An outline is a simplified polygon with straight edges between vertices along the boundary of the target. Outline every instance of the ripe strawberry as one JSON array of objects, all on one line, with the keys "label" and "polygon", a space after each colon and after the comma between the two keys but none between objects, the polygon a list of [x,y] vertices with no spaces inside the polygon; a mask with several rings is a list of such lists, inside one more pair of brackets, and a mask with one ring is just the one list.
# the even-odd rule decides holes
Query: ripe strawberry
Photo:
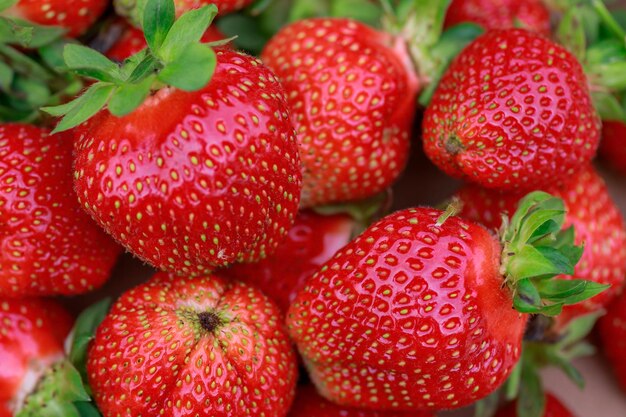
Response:
[{"label": "ripe strawberry", "polygon": [[477,38],[455,59],[443,77],[425,114],[423,125],[424,149],[429,158],[440,168],[450,175],[472,181],[488,188],[530,190],[542,187],[566,178],[590,161],[595,154],[599,140],[599,120],[592,105],[586,80],[580,65],[568,51],[543,36],[519,29],[492,30]]},{"label": "ripe strawberry", "polygon": [[[563,324],[575,317],[595,311],[605,306],[620,292],[626,278],[626,229],[620,212],[610,196],[603,180],[595,171],[591,165],[574,175],[566,185],[548,187],[545,191],[563,199],[567,212],[565,224],[567,228],[572,225],[576,228],[577,243],[584,244],[585,248],[583,255],[573,275],[559,277],[563,279],[584,279],[610,285],[610,289],[582,303],[566,307],[558,320]],[[483,189],[474,185],[466,185],[457,194],[463,204],[463,216],[472,221],[478,222],[491,229],[500,228],[503,214],[513,213],[523,195],[519,193],[500,193],[496,191]]]},{"label": "ripe strawberry", "polygon": [[[116,61],[121,62],[144,49],[147,45],[143,32],[138,28],[128,25],[125,29],[121,36],[111,47],[107,52],[106,56]],[[200,41],[207,43],[224,39],[225,37],[216,27],[210,26]]]},{"label": "ripe strawberry", "polygon": [[522,1],[510,0],[452,0],[447,12],[445,23],[447,27],[466,22],[475,23],[489,30],[514,28],[520,25],[529,30],[546,36],[550,36],[550,12],[541,0],[526,0]]},{"label": "ripe strawberry", "polygon": [[0,417],[11,417],[21,410],[28,395],[34,390],[36,385],[48,367],[63,358],[63,348],[64,340],[71,328],[72,319],[61,307],[52,302],[33,299],[16,300],[8,299],[0,299],[0,363],[2,363],[2,372],[0,372]]},{"label": "ripe strawberry", "polygon": [[[542,417],[574,417],[571,411],[566,408],[553,394],[547,393],[546,396],[546,404],[545,411]],[[516,403],[509,403],[509,404],[501,408],[497,413],[495,417],[518,417],[518,414],[516,410]]]},{"label": "ripe strawberry", "polygon": [[75,130],[75,185],[80,202],[101,226],[138,257],[162,269],[189,274],[196,274],[238,261],[255,262],[272,252],[292,225],[297,211],[300,191],[300,166],[295,138],[282,88],[273,74],[254,58],[228,49],[217,52],[217,67],[210,83],[199,91],[187,92],[170,87],[159,90],[131,113],[120,119],[105,109]]},{"label": "ripe strawberry", "polygon": [[344,19],[308,19],[291,24],[274,36],[266,46],[262,54],[263,61],[276,72],[286,89],[292,112],[292,120],[297,131],[303,165],[303,181],[302,206],[306,207],[365,198],[378,193],[391,185],[403,170],[408,157],[409,138],[416,106],[417,78],[411,69],[406,47],[402,41],[357,22]]},{"label": "ripe strawberry", "polygon": [[208,415],[218,417],[253,415],[285,417],[293,399],[297,376],[296,358],[281,321],[279,309],[258,290],[241,283],[230,282],[216,276],[191,278],[160,273],[150,281],[122,295],[98,329],[88,352],[88,375],[97,405],[105,417]]},{"label": "ripe strawberry", "polygon": [[609,361],[622,388],[626,391],[626,363],[624,360],[626,353],[626,294],[622,294],[609,306],[607,314],[601,318],[598,324],[599,332],[605,354]]},{"label": "ripe strawberry", "polygon": [[608,162],[611,167],[623,175],[626,175],[626,124],[619,122],[615,122],[603,121],[602,140],[600,146],[600,153],[604,160]]},{"label": "ripe strawberry", "polygon": [[314,386],[307,385],[298,387],[296,398],[288,416],[291,417],[434,417],[434,413],[426,411],[410,412],[392,411],[384,412],[360,409],[361,408],[351,408],[338,405],[326,400],[317,393]]},{"label": "ripe strawberry", "polygon": [[350,241],[355,227],[354,221],[348,215],[340,215],[324,216],[311,211],[302,211],[298,216],[285,241],[280,244],[274,254],[266,259],[253,264],[240,264],[223,271],[222,275],[248,283],[257,287],[275,301],[282,311],[286,312],[296,294],[313,274],[340,249]]},{"label": "ripe strawberry", "polygon": [[29,125],[17,124],[0,124],[0,217],[4,220],[0,224],[0,294],[6,297],[31,295],[78,294],[94,289],[106,281],[121,249],[81,210],[72,188],[72,141],[67,134],[51,135],[45,129]]},{"label": "ripe strawberry", "polygon": [[[199,8],[204,5],[215,4],[219,11],[220,15],[226,14],[235,11],[239,10],[251,4],[255,0],[174,0],[176,8],[176,14],[179,16],[190,10]],[[139,26],[141,22],[141,17],[143,13],[144,6],[147,0],[114,0],[113,2],[117,13],[128,18],[132,22]]]},{"label": "ripe strawberry", "polygon": [[[435,410],[462,407],[488,395],[504,382],[519,359],[522,339],[528,315],[511,309],[513,305],[525,312],[557,314],[565,300],[553,305],[537,300],[527,301],[534,290],[540,297],[551,284],[545,269],[534,267],[537,263],[549,262],[552,268],[559,267],[544,256],[535,257],[534,240],[545,234],[554,220],[559,227],[563,220],[562,202],[543,193],[532,193],[527,199],[503,236],[504,248],[482,227],[434,209],[425,208],[407,209],[384,218],[342,249],[311,278],[290,307],[287,320],[289,330],[320,393],[329,400],[343,405],[382,410]],[[556,237],[548,232],[544,239],[569,240],[568,248],[554,247],[570,264],[566,269],[571,270],[580,252],[571,245],[571,237],[560,233]],[[529,264],[541,279],[536,281],[529,276]],[[553,208],[560,214],[551,220],[545,216]]]},{"label": "ripe strawberry", "polygon": [[84,33],[87,29],[91,27],[102,14],[109,4],[109,0],[19,0],[15,5],[2,12],[3,15],[13,17],[25,19],[29,21],[43,25],[52,26],[60,26],[68,30],[68,35],[72,37],[76,37]]}]

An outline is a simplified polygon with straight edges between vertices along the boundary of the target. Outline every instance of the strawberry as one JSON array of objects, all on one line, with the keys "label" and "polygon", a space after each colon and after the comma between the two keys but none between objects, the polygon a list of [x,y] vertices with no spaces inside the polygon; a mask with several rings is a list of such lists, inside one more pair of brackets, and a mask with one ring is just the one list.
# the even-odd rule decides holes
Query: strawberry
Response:
[{"label": "strawberry", "polygon": [[2,372],[0,372],[0,417],[11,417],[21,410],[28,395],[34,390],[37,383],[48,367],[63,358],[63,344],[72,324],[72,319],[61,307],[52,302],[33,299],[16,300],[1,298],[0,303],[0,363],[2,363]]},{"label": "strawberry", "polygon": [[572,54],[543,36],[520,29],[492,30],[477,38],[455,59],[443,77],[425,114],[423,125],[424,149],[429,158],[441,169],[452,176],[469,180],[485,187],[506,190],[532,190],[563,180],[588,163],[595,154],[599,141],[599,120],[593,108],[586,79],[581,66]]},{"label": "strawberry", "polygon": [[452,0],[448,9],[445,23],[447,27],[466,22],[475,23],[489,30],[494,29],[506,29],[521,26],[528,30],[536,32],[546,36],[550,36],[550,12],[541,0],[526,0],[522,1],[508,0]]},{"label": "strawberry", "polygon": [[302,206],[307,207],[366,198],[382,191],[393,183],[404,169],[408,156],[409,138],[415,111],[418,82],[413,72],[405,45],[401,40],[357,22],[345,19],[320,18],[298,21],[284,28],[269,41],[262,54],[263,61],[276,72],[286,89],[292,112],[292,120],[297,131],[303,165],[303,181]]},{"label": "strawberry", "polygon": [[603,137],[600,146],[600,154],[611,167],[623,175],[626,175],[626,125],[621,122],[604,121],[602,133]]},{"label": "strawberry", "polygon": [[2,12],[2,15],[24,19],[39,24],[49,26],[60,26],[66,29],[69,36],[76,37],[82,34],[93,25],[106,9],[109,4],[109,0],[18,0],[16,4]]},{"label": "strawberry", "polygon": [[[546,191],[563,199],[567,212],[565,224],[567,228],[573,224],[577,233],[577,243],[584,244],[585,249],[581,260],[578,264],[573,275],[559,277],[563,279],[584,279],[610,285],[610,289],[582,303],[566,307],[558,320],[564,323],[575,317],[595,311],[607,305],[620,291],[626,278],[626,229],[620,212],[609,194],[603,179],[596,173],[591,165],[576,173],[565,185],[547,187]],[[500,227],[503,215],[513,213],[523,195],[519,193],[500,193],[496,191],[483,189],[474,185],[466,185],[457,194],[463,205],[463,216],[472,221],[478,222],[491,229],[496,229]]]},{"label": "strawberry", "polygon": [[[213,4],[218,8],[220,15],[226,14],[235,11],[239,10],[251,4],[255,0],[174,0],[177,15],[179,16],[188,11],[199,8],[202,6]],[[113,0],[116,12],[120,15],[126,17],[137,26],[140,26],[141,20],[147,0]]]},{"label": "strawberry", "polygon": [[[569,282],[546,280],[560,267],[534,247],[534,243],[549,244],[553,240],[560,243],[552,248],[569,265],[562,270],[572,270],[582,250],[573,246],[572,237],[558,231],[564,219],[563,202],[544,193],[533,193],[528,196],[502,237],[503,246],[483,227],[439,210],[427,208],[406,209],[380,220],[342,249],[314,275],[297,295],[288,312],[287,325],[320,394],[337,404],[380,410],[436,410],[462,407],[490,394],[507,379],[520,356],[522,339],[529,313],[558,314],[564,305],[574,301],[565,294],[558,294],[566,287],[573,289]],[[584,283],[591,290],[585,297],[597,293],[599,285]],[[544,295],[552,300],[540,301]]]},{"label": "strawberry", "polygon": [[[574,417],[571,411],[566,408],[560,401],[560,400],[553,395],[547,392],[546,397],[546,405],[543,417]],[[509,403],[509,404],[501,408],[497,413],[495,417],[518,417],[518,413],[516,410],[516,403]]]},{"label": "strawberry", "polygon": [[622,294],[609,306],[607,314],[601,318],[598,324],[599,333],[605,354],[623,390],[626,390],[626,363],[623,358],[626,353],[626,294]]},{"label": "strawberry", "polygon": [[285,416],[293,400],[297,376],[296,358],[283,326],[278,308],[258,290],[244,284],[225,280],[216,276],[207,276],[192,278],[159,273],[150,281],[123,294],[99,327],[88,353],[87,371],[96,402],[104,417],[159,416],[242,416],[246,415]]},{"label": "strawberry", "polygon": [[[106,53],[106,56],[116,61],[121,62],[144,49],[147,45],[143,32],[137,28],[130,25],[126,26],[121,36],[111,47]],[[220,41],[226,37],[215,27],[211,26],[205,33],[200,41],[207,42]]]},{"label": "strawberry", "polygon": [[289,414],[289,417],[434,417],[434,413],[425,411],[411,412],[391,411],[387,412],[383,412],[340,406],[328,401],[319,395],[313,386],[309,385],[298,387],[296,398]]},{"label": "strawberry", "polygon": [[348,215],[340,215],[324,216],[311,211],[302,211],[297,217],[294,225],[289,232],[285,241],[281,243],[273,256],[254,264],[240,264],[223,271],[222,275],[248,283],[257,287],[275,301],[282,311],[286,312],[296,294],[313,274],[341,248],[349,242],[355,227],[354,221]]},{"label": "strawberry", "polygon": [[[199,41],[216,12],[214,6],[191,11],[175,22],[172,0],[152,0],[146,14],[161,26],[153,26],[145,33],[149,48],[128,59],[121,68],[95,51],[73,45],[65,46],[66,63],[82,72],[99,75],[103,66],[83,69],[86,57],[105,63],[108,72],[81,97],[67,105],[47,110],[57,115],[67,113],[56,130],[68,129],[90,118],[75,129],[75,187],[82,206],[103,228],[135,255],[158,268],[185,274],[198,274],[236,262],[255,262],[272,253],[291,227],[297,213],[301,184],[300,164],[294,129],[290,121],[284,92],[275,76],[254,57],[226,49],[215,50]],[[196,32],[189,33],[189,20],[196,20],[191,26]],[[93,108],[97,100],[102,109]],[[84,102],[91,103],[85,111]]]},{"label": "strawberry", "polygon": [[18,124],[0,124],[0,218],[5,219],[0,224],[0,293],[6,297],[33,295],[77,294],[92,290],[106,281],[121,249],[81,210],[72,188],[72,143],[67,134],[50,135],[48,130],[30,125]]}]

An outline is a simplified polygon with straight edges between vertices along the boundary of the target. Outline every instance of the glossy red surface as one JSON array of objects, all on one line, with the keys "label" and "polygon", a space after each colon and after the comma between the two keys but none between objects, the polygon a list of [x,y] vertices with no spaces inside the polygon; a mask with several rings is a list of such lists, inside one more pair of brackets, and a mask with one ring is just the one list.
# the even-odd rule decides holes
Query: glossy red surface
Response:
[{"label": "glossy red surface", "polygon": [[498,242],[482,227],[451,216],[442,226],[437,221],[442,212],[434,209],[419,208],[400,211],[381,220],[341,250],[309,280],[290,308],[287,320],[289,330],[320,393],[330,400],[346,405],[374,409],[405,410],[459,408],[485,396],[498,387],[508,376],[519,357],[527,317],[512,309],[512,296],[499,273],[500,248]]},{"label": "glossy red surface", "polygon": [[296,141],[283,91],[274,75],[256,59],[237,52],[222,50],[218,52],[218,66],[210,83],[200,91],[191,93],[164,87],[131,114],[122,118],[113,117],[105,109],[76,131],[75,187],[82,205],[100,225],[138,257],[160,268],[187,274],[197,274],[238,261],[254,262],[272,253],[291,227],[297,213],[301,183],[300,163]]},{"label": "glossy red surface", "polygon": [[438,167],[451,176],[469,180],[488,188],[530,190],[564,180],[584,166],[593,158],[599,143],[599,120],[592,106],[586,79],[581,66],[567,50],[542,36],[518,29],[492,30],[476,39],[455,59],[442,79],[426,112],[423,123],[423,140],[425,152]]},{"label": "glossy red surface", "polygon": [[404,168],[408,157],[409,138],[415,113],[415,103],[418,83],[413,73],[406,48],[388,35],[374,30],[362,24],[344,19],[309,19],[294,23],[284,28],[269,41],[262,54],[263,61],[274,70],[287,90],[292,120],[297,131],[303,165],[303,184],[302,203],[304,207],[365,198],[383,191],[396,180]]},{"label": "glossy red surface", "polygon": [[68,134],[49,136],[49,131],[30,125],[0,124],[0,220],[0,295],[12,297],[35,295],[79,294],[101,286],[107,279],[121,249],[82,211],[72,188],[72,140]]},{"label": "glossy red surface", "polygon": [[[279,309],[257,290],[244,284],[227,281],[215,276],[191,278],[160,273],[150,281],[124,294],[116,303],[98,330],[88,356],[88,374],[97,404],[105,417],[127,417],[164,415],[174,417],[198,415],[220,417],[245,416],[285,416],[293,399],[297,377],[295,354],[283,326]],[[219,318],[212,331],[207,330],[198,319],[201,313],[209,313]]]}]

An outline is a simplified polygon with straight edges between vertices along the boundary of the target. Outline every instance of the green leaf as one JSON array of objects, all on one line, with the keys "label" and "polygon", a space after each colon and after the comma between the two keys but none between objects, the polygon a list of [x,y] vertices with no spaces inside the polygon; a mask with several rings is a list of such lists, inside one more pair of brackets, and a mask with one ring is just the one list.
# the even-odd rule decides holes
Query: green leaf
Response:
[{"label": "green leaf", "polygon": [[516,409],[518,417],[542,417],[545,409],[545,397],[540,377],[535,368],[525,363],[523,363],[522,374],[520,389]]},{"label": "green leaf", "polygon": [[[53,131],[53,133],[61,132],[77,126],[90,118],[104,107],[115,87],[114,85],[103,83],[96,83],[89,88],[85,93],[72,102],[74,106],[68,107],[63,106],[63,110],[70,109]],[[46,106],[43,110],[51,114],[56,111]]]},{"label": "green leaf", "polygon": [[530,279],[522,279],[517,282],[516,291],[517,291],[514,297],[514,305],[515,309],[523,313],[536,313],[541,307],[541,297],[536,287]]},{"label": "green leaf", "polygon": [[569,358],[565,358],[560,355],[555,351],[549,351],[552,353],[549,358],[550,365],[556,366],[567,375],[568,378],[577,385],[580,389],[584,389],[585,381],[583,376],[574,365],[570,362]]},{"label": "green leaf", "polygon": [[584,19],[581,7],[573,7],[568,9],[563,16],[559,25],[556,31],[556,37],[559,43],[563,45],[583,63],[586,50],[586,36],[584,22],[583,24]]},{"label": "green leaf", "polygon": [[611,285],[603,285],[592,281],[580,280],[575,280],[554,279],[539,283],[539,291],[542,297],[547,300],[560,302],[566,305],[570,305],[578,303],[593,297],[608,289]]},{"label": "green leaf", "polygon": [[[509,275],[514,276],[516,280],[522,280],[535,277],[540,277],[542,278],[556,275],[562,273],[568,273],[559,268],[563,265],[554,263],[555,259],[546,257],[539,248],[529,245],[525,245],[518,250],[508,263],[506,270]],[[547,253],[547,248],[542,250]],[[557,261],[562,261],[565,256]],[[553,252],[549,255],[555,255]]]},{"label": "green leaf", "polygon": [[43,81],[50,81],[54,76],[44,67],[30,57],[18,50],[7,45],[0,44],[0,57],[12,67],[14,71],[24,74],[28,74]]},{"label": "green leaf", "polygon": [[500,395],[499,394],[499,390],[496,391],[484,398],[476,402],[474,412],[474,417],[493,417],[498,409]]},{"label": "green leaf", "polygon": [[3,11],[11,7],[16,4],[19,0],[0,0],[0,11]]},{"label": "green leaf", "polygon": [[516,365],[513,370],[511,374],[507,380],[504,387],[505,395],[506,400],[511,401],[518,397],[522,380],[522,361],[520,360]]},{"label": "green leaf", "polygon": [[590,334],[598,320],[604,313],[604,311],[597,311],[595,312],[578,317],[570,321],[567,326],[564,337],[559,342],[559,346],[568,346],[582,340]]},{"label": "green leaf", "polygon": [[11,85],[13,81],[14,77],[14,73],[12,68],[4,62],[0,61],[0,90],[7,91],[11,90]]},{"label": "green leaf", "polygon": [[31,37],[28,47],[34,49],[43,47],[57,41],[63,37],[67,31],[65,28],[57,26],[49,26],[35,25],[29,22],[24,22],[32,28]]},{"label": "green leaf", "polygon": [[613,121],[621,121],[626,122],[626,113],[617,98],[613,94],[606,92],[592,92],[592,99],[595,108],[602,120]]},{"label": "green leaf", "polygon": [[14,81],[13,85],[13,89],[16,94],[22,97],[31,108],[38,108],[46,104],[50,97],[51,93],[46,82],[33,78],[21,76],[17,76]]},{"label": "green leaf", "polygon": [[101,417],[102,415],[96,407],[90,402],[86,402],[80,401],[74,403],[74,405],[79,414],[80,417]]},{"label": "green leaf", "polygon": [[109,81],[120,80],[120,73],[118,65],[97,51],[93,49],[80,45],[74,44],[67,44],[64,50],[64,57],[67,67],[83,75],[103,81]]},{"label": "green leaf", "polygon": [[143,13],[142,25],[147,43],[152,51],[158,51],[166,38],[175,21],[175,8],[173,0],[146,0],[145,6]]},{"label": "green leaf", "polygon": [[68,70],[63,54],[68,41],[64,39],[62,39],[40,47],[38,50],[40,56],[45,64],[54,70],[59,73],[67,72]]},{"label": "green leaf", "polygon": [[[216,23],[220,31],[228,37],[237,36],[235,44],[239,48],[249,52],[255,55],[259,55],[267,42],[271,36],[267,34],[261,26],[261,21],[252,17],[238,13],[234,13],[219,18]],[[269,17],[266,20],[266,24],[271,24],[272,22]]]},{"label": "green leaf", "polygon": [[166,37],[158,52],[158,56],[162,58],[165,62],[171,62],[178,55],[178,51],[193,43],[198,43],[217,14],[217,6],[212,5],[189,11],[176,20]]},{"label": "green leaf", "polygon": [[591,4],[600,18],[604,26],[614,35],[616,39],[622,42],[626,41],[626,33],[620,25],[613,17],[610,12],[606,7],[602,0],[590,0]]},{"label": "green leaf", "polygon": [[158,79],[166,84],[170,85],[185,91],[196,91],[207,85],[213,75],[217,62],[217,58],[213,49],[202,44],[188,44],[172,62],[166,65],[158,75]]},{"label": "green leaf", "polygon": [[152,85],[155,79],[155,75],[144,79],[136,84],[123,84],[117,87],[112,95],[108,105],[109,110],[114,116],[121,117],[127,115],[139,107],[150,93]]}]

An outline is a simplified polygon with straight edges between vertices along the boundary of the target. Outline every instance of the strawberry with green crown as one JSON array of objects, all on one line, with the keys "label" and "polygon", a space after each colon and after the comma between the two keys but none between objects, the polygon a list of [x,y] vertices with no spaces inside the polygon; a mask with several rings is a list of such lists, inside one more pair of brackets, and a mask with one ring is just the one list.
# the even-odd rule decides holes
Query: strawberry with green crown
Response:
[{"label": "strawberry with green crown", "polygon": [[519,360],[522,341],[529,313],[558,315],[564,306],[595,295],[607,287],[591,282],[547,279],[561,273],[571,273],[583,250],[574,246],[572,233],[560,231],[566,214],[562,201],[539,191],[526,197],[508,227],[501,235],[501,243],[481,226],[435,209],[421,208],[403,210],[382,219],[341,250],[316,273],[299,293],[289,309],[287,321],[290,333],[321,395],[338,404],[380,410],[437,410],[463,407],[492,393],[506,380]]},{"label": "strawberry with green crown", "polygon": [[216,8],[208,6],[189,12],[176,21],[172,0],[149,0],[143,26],[149,48],[128,59],[121,67],[95,51],[75,45],[67,45],[64,58],[70,68],[99,80],[80,97],[67,105],[46,109],[54,115],[64,115],[56,130],[75,128],[75,186],[81,205],[103,228],[135,255],[158,268],[179,273],[195,275],[237,262],[255,262],[272,253],[293,224],[298,207],[301,185],[300,163],[295,135],[283,89],[274,75],[255,58],[224,48],[213,49],[199,41],[216,13]]}]

